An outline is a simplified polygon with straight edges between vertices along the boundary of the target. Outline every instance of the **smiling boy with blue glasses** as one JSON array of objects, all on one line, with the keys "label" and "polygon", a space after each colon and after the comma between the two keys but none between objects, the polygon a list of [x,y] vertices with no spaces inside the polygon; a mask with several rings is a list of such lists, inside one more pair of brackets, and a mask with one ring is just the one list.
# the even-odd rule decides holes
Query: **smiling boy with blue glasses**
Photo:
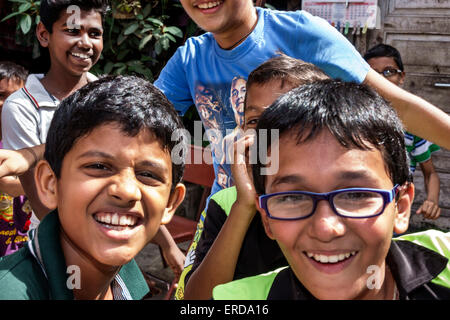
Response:
[{"label": "smiling boy with blue glasses", "polygon": [[258,276],[246,278],[216,287],[213,292],[214,299],[417,299],[450,298],[450,270],[448,263],[450,235],[435,230],[407,236],[402,240],[391,241],[393,232],[404,233],[408,227],[410,210],[415,188],[409,181],[409,166],[404,144],[403,128],[394,110],[374,91],[363,85],[326,80],[295,89],[281,97],[265,111],[259,120],[257,130],[272,129],[279,130],[279,140],[269,142],[268,160],[272,149],[278,148],[278,171],[271,175],[261,175],[262,170],[267,162],[260,154],[257,164],[252,167],[255,189],[259,196],[257,205],[267,234],[270,238],[276,240],[288,262],[289,266]]}]

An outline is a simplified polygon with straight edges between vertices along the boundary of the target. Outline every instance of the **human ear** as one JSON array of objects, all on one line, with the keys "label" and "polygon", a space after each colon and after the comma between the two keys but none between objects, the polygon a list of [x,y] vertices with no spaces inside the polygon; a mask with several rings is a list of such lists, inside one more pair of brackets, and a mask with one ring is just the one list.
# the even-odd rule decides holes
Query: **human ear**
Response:
[{"label": "human ear", "polygon": [[161,224],[165,224],[169,223],[178,207],[182,202],[184,199],[186,192],[186,188],[184,184],[180,183],[178,183],[175,187],[173,191],[172,191],[162,217]]},{"label": "human ear", "polygon": [[34,172],[34,178],[38,195],[39,198],[43,205],[52,210],[56,208],[58,199],[57,186],[57,180],[56,176],[47,161],[41,159],[36,166]]},{"label": "human ear", "polygon": [[414,183],[406,183],[400,191],[400,195],[398,200],[396,202],[395,214],[394,227],[394,233],[401,234],[407,231],[409,225],[410,213],[414,197]]},{"label": "human ear", "polygon": [[255,198],[256,206],[257,210],[261,216],[261,218],[266,234],[270,239],[275,240],[275,238],[271,230],[268,215],[267,217],[266,211],[262,208],[260,207],[258,197]]},{"label": "human ear", "polygon": [[36,28],[36,36],[39,42],[42,47],[48,47],[49,41],[49,33],[48,31],[42,22],[39,22]]}]

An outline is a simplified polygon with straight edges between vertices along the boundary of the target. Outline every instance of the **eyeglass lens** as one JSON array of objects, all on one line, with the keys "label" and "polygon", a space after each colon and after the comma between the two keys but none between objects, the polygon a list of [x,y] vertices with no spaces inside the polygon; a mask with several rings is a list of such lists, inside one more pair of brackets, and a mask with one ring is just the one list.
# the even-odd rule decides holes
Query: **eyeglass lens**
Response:
[{"label": "eyeglass lens", "polygon": [[[383,198],[379,193],[368,191],[348,191],[335,194],[332,198],[332,202],[337,213],[340,215],[348,217],[363,217],[377,214],[382,210],[384,202]],[[294,219],[308,216],[313,212],[315,203],[313,196],[306,194],[281,194],[270,197],[267,201],[267,208],[271,216],[278,218]]]},{"label": "eyeglass lens", "polygon": [[400,70],[394,69],[385,69],[387,70],[383,70],[382,74],[386,77],[390,77],[400,72],[398,71]]}]

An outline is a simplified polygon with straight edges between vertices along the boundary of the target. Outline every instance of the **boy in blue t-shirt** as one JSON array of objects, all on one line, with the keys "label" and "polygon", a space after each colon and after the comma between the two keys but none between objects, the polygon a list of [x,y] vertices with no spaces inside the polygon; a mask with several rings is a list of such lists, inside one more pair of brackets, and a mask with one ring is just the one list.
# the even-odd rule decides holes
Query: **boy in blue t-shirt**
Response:
[{"label": "boy in blue t-shirt", "polygon": [[[431,156],[432,153],[440,150],[440,147],[431,142],[416,136],[406,131],[405,136],[405,145],[410,157],[410,172],[414,173],[418,162],[422,171],[424,178],[424,183],[427,195],[426,199],[416,212],[417,214],[421,214],[428,219],[437,219],[440,215],[441,210],[439,206],[440,181],[439,176],[435,169]],[[397,49],[389,45],[384,44],[380,44],[373,47],[367,51],[364,57],[371,67],[397,86],[402,86],[405,79],[405,73],[403,64],[400,53]]]},{"label": "boy in blue t-shirt", "polygon": [[187,255],[186,264],[179,282],[176,294],[176,299],[207,299],[211,297],[214,286],[218,284],[272,270],[287,263],[283,256],[277,244],[266,236],[263,230],[260,217],[257,213],[254,199],[256,195],[252,185],[249,160],[244,156],[248,149],[260,145],[257,141],[261,136],[252,139],[259,117],[279,96],[298,86],[328,78],[320,69],[313,65],[285,55],[280,55],[266,61],[250,73],[245,88],[244,120],[237,135],[238,139],[233,145],[232,166],[233,176],[236,182],[235,186],[221,190],[211,197],[207,210],[203,213],[198,225],[196,235]]},{"label": "boy in blue t-shirt", "polygon": [[[240,123],[235,118],[239,113],[230,95],[233,79],[238,78],[246,79],[251,71],[280,51],[287,55],[316,65],[332,78],[369,84],[394,105],[404,122],[412,132],[450,148],[450,144],[446,138],[449,134],[450,117],[425,101],[398,88],[371,69],[347,39],[323,19],[315,17],[304,11],[284,12],[254,7],[252,0],[201,1],[181,0],[184,9],[197,25],[208,33],[188,39],[185,44],[179,48],[164,68],[155,83],[167,96],[182,115],[192,104],[195,104],[205,127],[207,138],[211,141],[216,180],[212,189],[212,194],[223,188],[233,185],[230,165],[223,156],[222,143],[218,142],[233,132]],[[206,99],[209,103],[203,104]],[[421,115],[419,120],[418,111]]]}]

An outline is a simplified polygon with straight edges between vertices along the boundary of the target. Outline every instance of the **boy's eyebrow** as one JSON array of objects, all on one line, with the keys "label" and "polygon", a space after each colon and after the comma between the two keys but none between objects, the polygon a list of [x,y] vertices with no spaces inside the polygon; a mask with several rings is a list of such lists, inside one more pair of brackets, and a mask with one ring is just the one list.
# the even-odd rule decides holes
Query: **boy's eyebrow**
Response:
[{"label": "boy's eyebrow", "polygon": [[245,112],[257,110],[259,108],[256,106],[250,105],[246,105],[248,106],[245,106]]},{"label": "boy's eyebrow", "polygon": [[302,176],[295,174],[291,174],[293,175],[288,175],[277,177],[274,180],[271,185],[271,187],[276,186],[282,184],[299,184],[303,181],[305,181],[305,180]]},{"label": "boy's eyebrow", "polygon": [[[364,180],[364,182],[375,182],[375,178],[365,170],[361,169],[362,170],[351,170],[340,172],[335,178],[340,181],[347,181],[351,182],[357,180]],[[306,180],[302,175],[298,174],[289,174],[291,175],[286,175],[275,178],[273,182],[271,183],[271,187],[276,186],[282,184],[300,184]]]},{"label": "boy's eyebrow", "polygon": [[112,159],[114,158],[112,155],[101,151],[94,150],[90,150],[88,151],[87,151],[77,157],[78,159],[86,157],[100,157]]},{"label": "boy's eyebrow", "polygon": [[347,171],[341,172],[338,177],[342,180],[356,180],[361,179],[372,180],[375,178],[370,174],[369,174],[367,170],[361,169],[362,170],[357,170]]},{"label": "boy's eyebrow", "polygon": [[[94,150],[89,150],[82,154],[77,157],[78,159],[82,158],[95,157],[99,157],[113,160],[113,159],[117,158],[112,155],[108,153],[102,151]],[[147,160],[143,160],[137,163],[140,164],[138,165],[153,167],[158,169],[167,171],[167,167],[157,161]]]},{"label": "boy's eyebrow", "polygon": [[[103,30],[103,27],[92,27],[88,29],[91,29],[89,30],[93,29],[101,31]],[[67,23],[66,21],[63,25],[62,23],[62,27],[67,27]],[[83,29],[85,27],[82,25],[78,26],[81,28],[79,29]]]}]

